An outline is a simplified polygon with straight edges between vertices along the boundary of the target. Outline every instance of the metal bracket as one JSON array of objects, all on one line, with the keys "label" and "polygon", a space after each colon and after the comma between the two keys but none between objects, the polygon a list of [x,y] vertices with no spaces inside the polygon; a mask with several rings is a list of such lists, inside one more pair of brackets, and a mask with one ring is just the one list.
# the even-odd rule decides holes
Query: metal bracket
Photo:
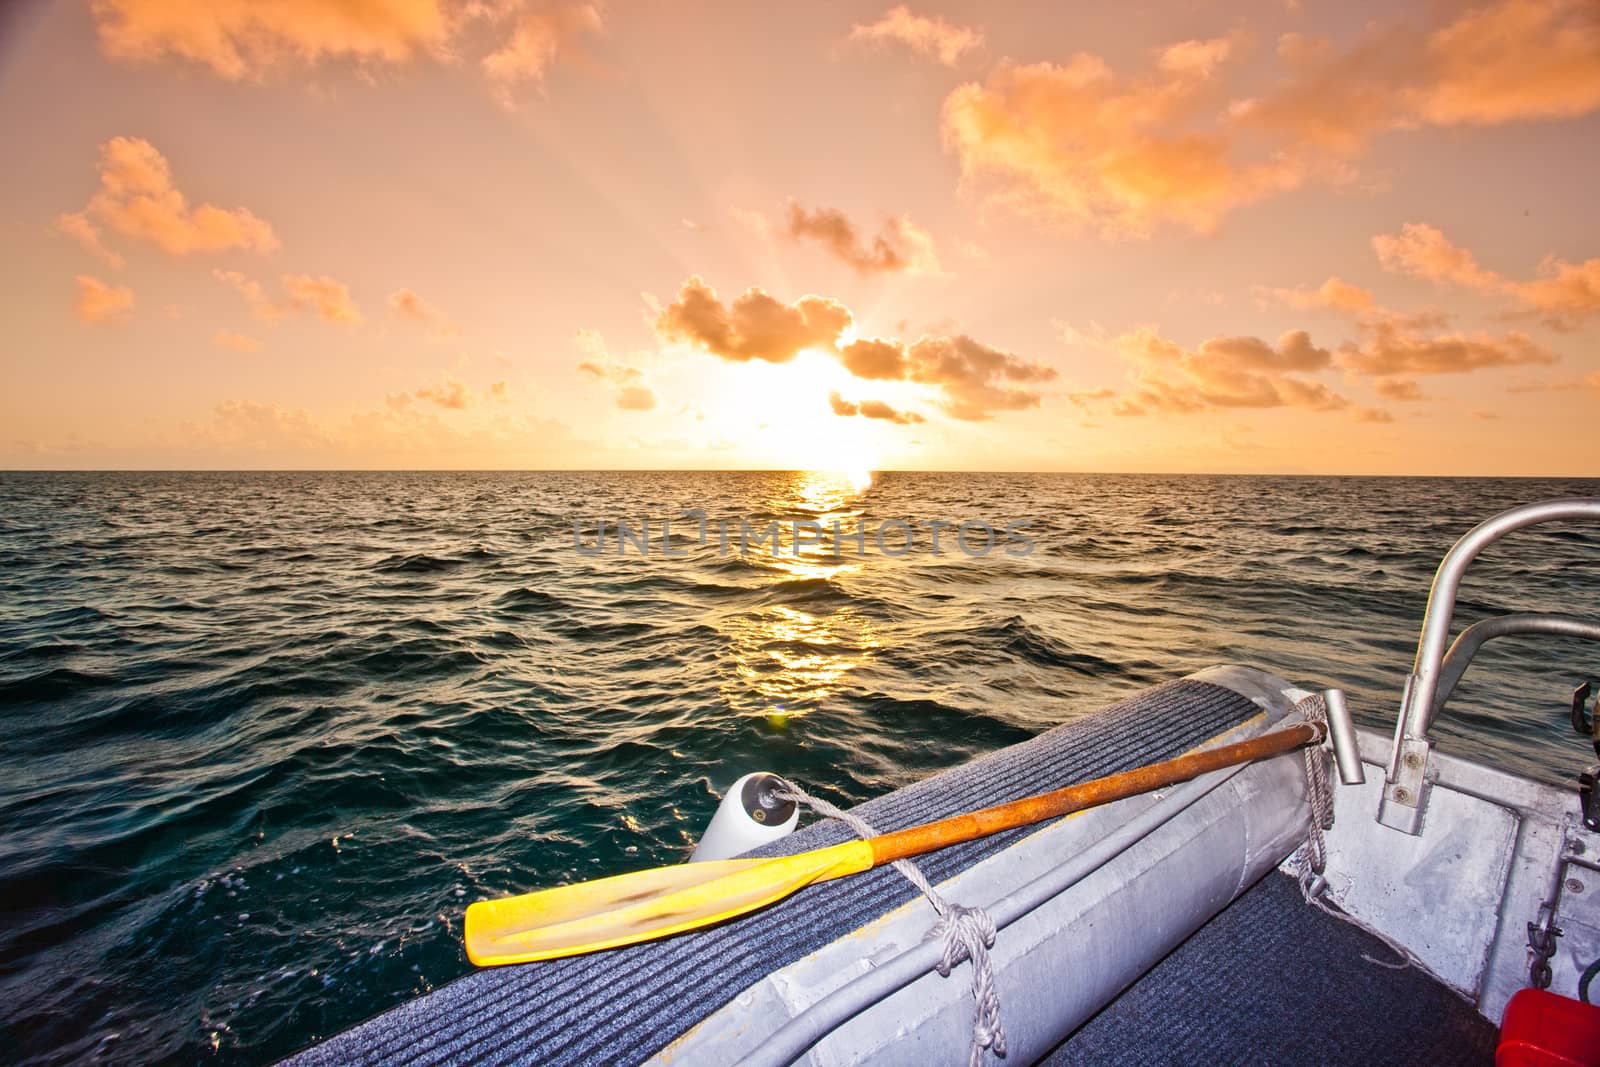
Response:
[{"label": "metal bracket", "polygon": [[1395,771],[1386,784],[1377,819],[1381,824],[1414,836],[1420,834],[1430,786],[1428,774],[1428,760],[1432,746],[1431,740],[1406,738],[1400,742]]}]

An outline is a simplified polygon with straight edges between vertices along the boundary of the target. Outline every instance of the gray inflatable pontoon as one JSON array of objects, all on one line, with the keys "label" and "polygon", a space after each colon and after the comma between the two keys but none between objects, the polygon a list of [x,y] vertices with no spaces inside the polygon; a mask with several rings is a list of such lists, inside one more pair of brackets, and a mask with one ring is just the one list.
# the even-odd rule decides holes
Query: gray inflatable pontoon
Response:
[{"label": "gray inflatable pontoon", "polygon": [[[1339,777],[1314,793],[1302,753],[1293,752],[1045,823],[946,848],[917,861],[947,900],[989,910],[1000,930],[991,954],[1007,1046],[1003,1063],[1492,1063],[1500,1014],[1517,989],[1544,984],[1571,997],[1600,951],[1599,873],[1600,834],[1588,828],[1578,794],[1433,752],[1426,732],[1482,640],[1509,633],[1550,632],[1600,639],[1600,625],[1556,616],[1514,616],[1469,628],[1445,656],[1456,583],[1478,549],[1506,532],[1543,519],[1600,518],[1599,500],[1552,502],[1501,515],[1465,537],[1440,569],[1396,738],[1350,727],[1337,691],[1327,697]],[[975,1023],[969,962],[940,977],[932,907],[898,872],[886,868],[806,888],[773,907],[719,927],[591,955],[478,971],[296,1055],[295,1065],[370,1064],[938,1064],[967,1062]],[[883,833],[1266,732],[1322,704],[1313,693],[1253,667],[1219,667],[1161,686],[853,809]],[[847,839],[849,830],[826,819],[755,851],[787,855]],[[1313,798],[1333,811],[1320,878],[1304,870]],[[1303,898],[1299,873],[1320,907]]]}]

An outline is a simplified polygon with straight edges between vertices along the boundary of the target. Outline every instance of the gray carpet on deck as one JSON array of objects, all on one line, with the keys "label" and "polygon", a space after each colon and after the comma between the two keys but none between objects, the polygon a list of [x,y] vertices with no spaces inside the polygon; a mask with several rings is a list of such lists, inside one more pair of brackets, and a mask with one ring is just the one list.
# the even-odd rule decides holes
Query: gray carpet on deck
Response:
[{"label": "gray carpet on deck", "polygon": [[[647,1058],[767,973],[786,965],[906,902],[916,892],[899,874],[888,868],[807,888],[776,907],[724,926],[663,941],[581,957],[479,971],[298,1054],[291,1062],[304,1067],[338,1064],[628,1064]],[[1200,681],[1183,680],[1147,691],[1123,702],[854,808],[881,833],[1105,775],[1176,755],[1255,715],[1260,708],[1231,690]],[[948,848],[918,861],[935,884],[952,876],[1029,832],[1018,830]],[[835,844],[851,835],[835,822],[810,826],[758,852],[779,855]]]},{"label": "gray carpet on deck", "polygon": [[1293,879],[1273,872],[1234,902],[1059,1046],[1044,1062],[1051,1067],[1080,1067],[1084,1065],[1297,1064],[1359,1067],[1395,1063],[1467,1065],[1493,1063],[1498,1029],[1471,1006],[1416,969],[1392,970],[1362,959],[1395,960],[1393,952],[1372,936],[1306,905]]}]

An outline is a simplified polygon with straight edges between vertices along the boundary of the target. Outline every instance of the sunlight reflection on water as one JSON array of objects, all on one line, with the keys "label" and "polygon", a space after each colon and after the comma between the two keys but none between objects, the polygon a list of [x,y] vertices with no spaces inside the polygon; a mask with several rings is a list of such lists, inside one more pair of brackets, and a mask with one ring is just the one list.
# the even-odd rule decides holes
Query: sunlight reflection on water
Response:
[{"label": "sunlight reflection on water", "polygon": [[[725,618],[722,627],[732,643],[731,671],[722,688],[730,707],[765,720],[770,729],[784,729],[790,718],[806,714],[830,698],[848,673],[867,661],[881,643],[872,624],[831,587],[832,582],[862,570],[860,557],[835,554],[830,529],[819,544],[785,545],[785,553],[752,557],[771,574],[771,582],[792,590],[814,585],[814,607],[777,604]],[[848,527],[861,521],[860,499],[872,485],[872,474],[865,471],[802,471],[779,483],[769,502],[770,513],[812,518],[827,528],[832,521]]]}]

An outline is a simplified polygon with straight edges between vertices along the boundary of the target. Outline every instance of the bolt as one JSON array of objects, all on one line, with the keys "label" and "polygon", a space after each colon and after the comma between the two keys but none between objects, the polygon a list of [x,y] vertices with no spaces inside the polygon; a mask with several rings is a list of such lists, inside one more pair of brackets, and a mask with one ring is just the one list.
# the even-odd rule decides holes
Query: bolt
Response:
[{"label": "bolt", "polygon": [[1585,843],[1580,839],[1574,839],[1569,842],[1569,850],[1572,855],[1582,855],[1585,851]]},{"label": "bolt", "polygon": [[1411,796],[1410,791],[1404,787],[1396,787],[1393,793],[1394,800],[1403,804],[1409,803]]},{"label": "bolt", "polygon": [[1577,879],[1567,879],[1566,886],[1567,890],[1574,893],[1581,893],[1585,888],[1583,883]]},{"label": "bolt", "polygon": [[1408,753],[1403,758],[1402,763],[1409,769],[1414,770],[1421,766],[1421,760],[1419,756],[1414,753]]}]

